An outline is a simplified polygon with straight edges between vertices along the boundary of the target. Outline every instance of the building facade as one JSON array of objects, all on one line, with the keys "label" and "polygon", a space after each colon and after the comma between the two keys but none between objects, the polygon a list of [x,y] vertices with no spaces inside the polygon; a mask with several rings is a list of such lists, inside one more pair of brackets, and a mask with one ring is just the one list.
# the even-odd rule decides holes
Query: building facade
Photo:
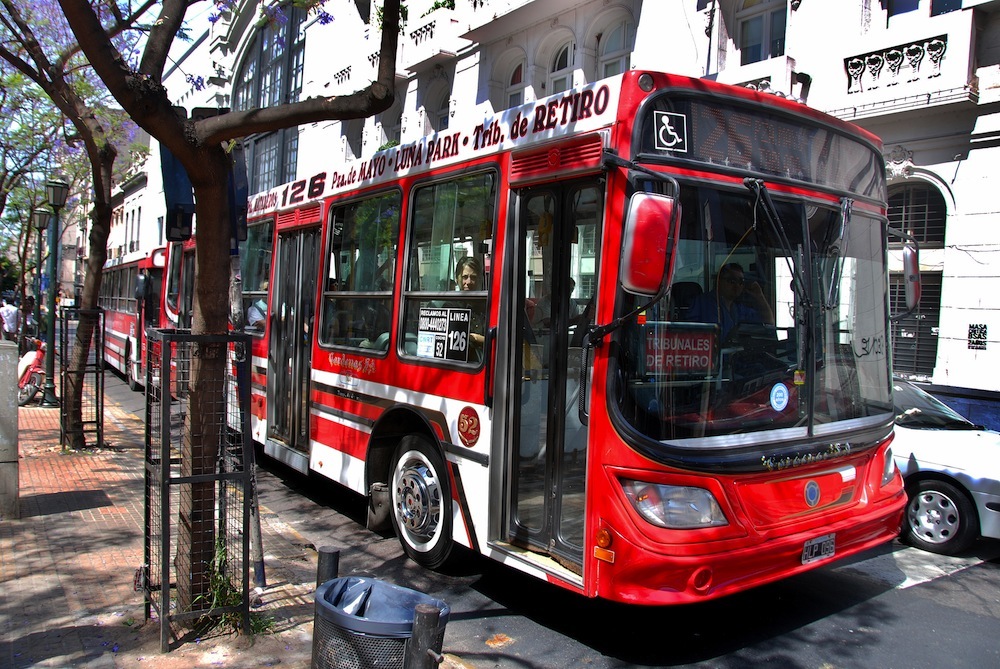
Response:
[{"label": "building facade", "polygon": [[[914,236],[920,243],[924,292],[919,310],[897,322],[893,331],[895,372],[924,382],[975,421],[1000,429],[1000,377],[984,371],[1000,367],[1000,209],[992,196],[1000,143],[1000,0],[676,0],[409,0],[396,63],[396,100],[392,108],[370,119],[322,122],[244,138],[251,192],[260,192],[336,163],[370,155],[383,147],[480,120],[494,112],[633,68],[662,70],[768,90],[861,125],[883,138],[889,182],[890,225]],[[258,21],[261,3],[248,1],[221,16],[174,56],[165,84],[179,106],[244,109],[354,92],[373,80],[378,62],[380,1],[374,0],[328,0],[324,8],[334,20],[296,10],[289,20],[271,25]],[[113,252],[161,229],[165,209],[155,140],[138,191],[136,177],[123,186],[121,211],[110,244]],[[902,303],[901,261],[896,257],[889,296],[894,306]],[[899,256],[900,243],[890,243],[890,256]]]}]

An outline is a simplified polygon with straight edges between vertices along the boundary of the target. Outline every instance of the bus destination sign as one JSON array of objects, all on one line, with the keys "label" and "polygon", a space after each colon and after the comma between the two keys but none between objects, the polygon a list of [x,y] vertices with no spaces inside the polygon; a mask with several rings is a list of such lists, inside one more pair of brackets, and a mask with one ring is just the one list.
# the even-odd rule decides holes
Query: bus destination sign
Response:
[{"label": "bus destination sign", "polygon": [[864,197],[881,199],[885,197],[884,159],[873,147],[839,132],[833,127],[807,122],[802,117],[792,120],[763,108],[756,108],[714,99],[704,101],[696,97],[666,93],[649,106],[642,123],[640,151],[670,159],[699,162],[741,171],[766,174],[788,179],[826,185]]}]

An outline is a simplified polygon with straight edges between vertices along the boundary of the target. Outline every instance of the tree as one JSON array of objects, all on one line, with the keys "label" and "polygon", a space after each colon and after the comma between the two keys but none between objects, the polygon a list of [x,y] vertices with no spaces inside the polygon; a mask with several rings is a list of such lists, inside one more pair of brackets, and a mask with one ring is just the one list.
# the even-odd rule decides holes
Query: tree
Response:
[{"label": "tree", "polygon": [[[179,32],[191,0],[163,0],[158,18],[152,23],[137,67],[133,67],[113,43],[103,19],[108,14],[90,0],[58,0],[87,58],[116,100],[138,125],[167,148],[185,168],[194,190],[197,222],[195,287],[191,329],[193,334],[225,334],[228,327],[229,304],[217,296],[228,295],[230,231],[227,181],[232,161],[227,151],[230,142],[253,133],[276,130],[324,120],[364,118],[388,109],[392,105],[400,9],[400,0],[385,0],[377,80],[351,95],[319,97],[269,108],[230,112],[199,120],[183,120],[176,114],[162,82],[169,49]],[[226,359],[224,347],[200,347],[190,364],[189,401],[182,448],[183,475],[198,475],[214,468],[224,421],[204,407],[221,406]],[[192,484],[190,493],[181,497],[179,544],[177,571],[179,600],[183,609],[208,590],[207,565],[195,563],[195,555],[211,555],[214,488],[209,484]],[[282,0],[265,9],[264,20],[280,20],[278,13],[293,0]],[[324,0],[294,0],[296,4],[319,14]],[[224,12],[231,8],[232,0],[215,0]]]},{"label": "tree", "polygon": [[[62,400],[70,418],[67,433],[71,448],[84,445],[82,410],[83,371],[92,343],[102,270],[107,257],[107,244],[112,216],[111,193],[115,159],[118,153],[115,114],[106,110],[106,89],[93,76],[74,36],[57,6],[50,2],[25,2],[21,0],[0,0],[0,57],[41,89],[69,122],[69,127],[57,126],[66,147],[82,145],[90,164],[93,193],[92,225],[90,230],[88,259],[80,305],[82,309],[69,369],[81,371],[69,377]],[[112,49],[127,47],[126,34],[154,4],[156,0],[144,0],[138,7],[101,5],[103,14],[108,17],[107,26],[91,26]]]},{"label": "tree", "polygon": [[[33,240],[32,211],[44,193],[39,187],[37,176],[41,167],[51,165],[58,155],[60,159],[68,157],[57,146],[57,129],[61,120],[57,110],[51,105],[37,104],[39,89],[27,78],[0,60],[0,240],[6,258],[11,261],[5,277],[17,283],[12,288],[23,298],[25,291],[25,278],[28,273],[29,251]],[[31,268],[37,271],[32,261]]]}]

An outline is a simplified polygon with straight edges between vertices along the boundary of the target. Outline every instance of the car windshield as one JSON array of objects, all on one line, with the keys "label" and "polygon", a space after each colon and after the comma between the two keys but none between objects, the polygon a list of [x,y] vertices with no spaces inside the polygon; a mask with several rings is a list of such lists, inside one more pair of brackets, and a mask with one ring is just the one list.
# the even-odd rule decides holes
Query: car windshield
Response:
[{"label": "car windshield", "polygon": [[[778,221],[766,220],[757,197],[748,190],[727,190],[691,185],[681,187],[681,230],[674,278],[668,295],[621,328],[618,383],[611,388],[624,420],[649,438],[699,448],[697,439],[794,427],[811,434],[825,424],[875,417],[888,421],[891,410],[885,263],[881,221],[833,203],[822,205],[773,197]],[[622,297],[620,315],[640,307],[644,298]]]},{"label": "car windshield", "polygon": [[899,425],[910,428],[961,429],[978,429],[977,425],[963,417],[941,401],[908,382],[894,381],[895,422]]}]

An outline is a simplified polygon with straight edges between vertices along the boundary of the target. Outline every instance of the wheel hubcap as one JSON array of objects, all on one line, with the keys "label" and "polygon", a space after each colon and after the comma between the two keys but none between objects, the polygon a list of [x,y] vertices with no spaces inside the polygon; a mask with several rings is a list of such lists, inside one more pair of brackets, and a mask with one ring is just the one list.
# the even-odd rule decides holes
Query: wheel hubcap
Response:
[{"label": "wheel hubcap", "polygon": [[915,534],[930,543],[941,544],[951,539],[957,535],[961,519],[957,508],[951,499],[942,493],[935,491],[929,491],[921,493],[914,498],[909,509],[909,522]]},{"label": "wheel hubcap", "polygon": [[411,536],[425,540],[432,537],[439,523],[441,493],[437,480],[432,469],[420,460],[412,460],[399,471],[395,488],[397,517],[401,525]]}]

